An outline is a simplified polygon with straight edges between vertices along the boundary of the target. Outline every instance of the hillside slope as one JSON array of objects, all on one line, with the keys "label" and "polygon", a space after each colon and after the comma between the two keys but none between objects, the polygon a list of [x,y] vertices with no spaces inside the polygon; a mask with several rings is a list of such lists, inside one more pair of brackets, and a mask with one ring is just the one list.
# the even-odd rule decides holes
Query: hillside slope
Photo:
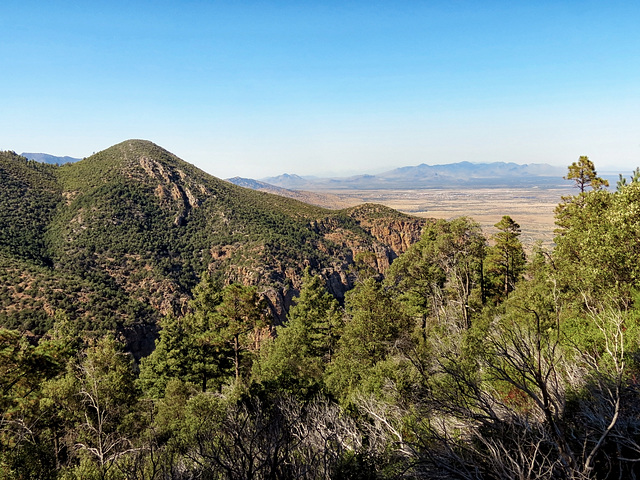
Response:
[{"label": "hillside slope", "polygon": [[410,217],[380,206],[331,211],[290,199],[233,185],[201,171],[151,142],[130,139],[78,162],[58,167],[34,163],[7,151],[0,156],[0,194],[4,203],[0,213],[0,225],[5,233],[0,238],[0,269],[5,272],[0,281],[0,321],[5,325],[44,331],[55,315],[68,317],[89,329],[122,329],[143,351],[149,348],[155,324],[160,315],[183,312],[202,271],[209,271],[222,283],[238,282],[259,287],[270,303],[275,318],[282,320],[307,266],[324,277],[335,295],[341,297],[352,284],[354,255],[361,251],[375,252],[377,269],[384,270],[392,259],[418,239],[424,220]]}]

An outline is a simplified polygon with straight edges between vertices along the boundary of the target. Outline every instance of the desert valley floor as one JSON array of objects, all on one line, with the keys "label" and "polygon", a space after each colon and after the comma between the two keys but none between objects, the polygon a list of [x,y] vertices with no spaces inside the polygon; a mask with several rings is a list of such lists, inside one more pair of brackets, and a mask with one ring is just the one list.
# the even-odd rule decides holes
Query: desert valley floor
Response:
[{"label": "desert valley floor", "polygon": [[486,234],[491,235],[496,229],[492,226],[499,221],[503,215],[510,215],[522,228],[522,242],[529,248],[540,240],[546,246],[552,245],[554,234],[554,211],[563,196],[575,194],[575,190],[569,187],[547,188],[533,188],[476,188],[405,190],[383,190],[337,191],[327,192],[339,198],[344,204],[353,205],[365,202],[379,203],[409,214],[426,217],[449,219],[461,216],[470,216],[481,225]]}]

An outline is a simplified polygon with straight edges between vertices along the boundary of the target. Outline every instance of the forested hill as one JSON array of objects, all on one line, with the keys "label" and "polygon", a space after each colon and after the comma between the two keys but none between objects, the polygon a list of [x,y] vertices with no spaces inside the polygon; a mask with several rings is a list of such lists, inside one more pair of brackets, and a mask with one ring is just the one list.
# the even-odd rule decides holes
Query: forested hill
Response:
[{"label": "forested hill", "polygon": [[10,151],[0,154],[0,324],[41,333],[51,325],[55,316],[67,317],[88,330],[125,328],[132,342],[138,341],[151,348],[154,325],[160,316],[183,311],[202,272],[209,271],[220,284],[235,282],[258,286],[269,302],[275,318],[283,318],[292,296],[300,285],[302,272],[306,266],[325,277],[334,294],[340,298],[352,284],[354,257],[360,252],[373,252],[368,260],[379,272],[419,237],[423,221],[377,205],[335,212],[274,195],[238,187],[201,171],[151,142],[130,139],[76,163],[54,166],[28,160]]}]

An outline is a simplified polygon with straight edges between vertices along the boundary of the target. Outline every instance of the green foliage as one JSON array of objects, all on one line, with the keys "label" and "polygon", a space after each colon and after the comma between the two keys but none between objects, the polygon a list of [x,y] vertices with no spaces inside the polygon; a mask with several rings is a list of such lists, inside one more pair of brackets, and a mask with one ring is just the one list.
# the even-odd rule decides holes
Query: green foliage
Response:
[{"label": "green foliage", "polygon": [[412,322],[404,313],[390,293],[382,284],[374,279],[368,279],[349,292],[346,301],[346,316],[343,334],[340,339],[334,361],[327,369],[325,382],[332,393],[344,401],[357,392],[359,386],[377,364],[383,361],[393,352],[396,342],[403,336],[410,335]]},{"label": "green foliage", "polygon": [[503,216],[501,221],[494,225],[499,231],[491,237],[495,244],[488,249],[487,270],[489,274],[493,275],[494,280],[494,285],[498,291],[497,295],[507,298],[510,292],[514,290],[516,282],[519,281],[525,268],[526,262],[524,250],[519,238],[521,232],[520,227],[510,216]]},{"label": "green foliage", "polygon": [[237,384],[242,373],[250,370],[251,358],[260,338],[259,332],[266,324],[265,307],[255,288],[233,284],[221,289],[206,274],[196,289],[196,295],[190,306],[192,311],[181,317],[167,316],[160,323],[160,337],[152,354],[141,361],[140,384],[147,395],[156,398],[162,397],[171,380],[178,379],[203,392],[212,388],[219,389],[232,375]]},{"label": "green foliage", "polygon": [[0,332],[0,414],[2,418],[0,424],[4,425],[17,412],[23,408],[24,403],[32,401],[32,396],[40,382],[56,373],[60,367],[54,353],[44,346],[33,346],[17,331],[2,328]]},{"label": "green foliage", "polygon": [[156,342],[156,347],[151,355],[141,360],[139,381],[144,393],[156,399],[164,395],[168,384],[173,380],[179,379],[186,384],[204,391],[211,387],[220,387],[225,370],[229,368],[230,363],[227,359],[229,352],[217,341],[212,339],[219,334],[216,328],[218,320],[215,310],[221,301],[219,290],[210,277],[205,275],[202,281],[195,290],[195,297],[191,305],[193,311],[181,317],[169,315],[161,319],[159,338]]},{"label": "green foliage", "polygon": [[185,382],[204,391],[211,386],[211,380],[220,377],[220,358],[223,354],[217,349],[201,339],[210,330],[209,325],[198,323],[192,314],[179,319],[172,316],[164,317],[160,323],[160,337],[156,342],[156,346],[151,355],[141,360],[139,381],[142,389],[149,397],[158,398],[163,396],[168,383],[173,379],[181,379]]},{"label": "green foliage", "polygon": [[62,200],[61,189],[56,180],[55,174],[57,167],[28,160],[11,152],[0,152],[0,184],[1,188],[0,203],[0,251],[41,264],[49,264],[48,254],[43,234],[56,209],[57,204]]},{"label": "green foliage", "polygon": [[295,304],[289,309],[288,322],[284,325],[276,328],[276,338],[261,349],[261,355],[253,370],[254,379],[261,382],[276,385],[277,389],[294,395],[298,394],[304,396],[322,389],[324,370],[334,357],[337,343],[342,331],[342,312],[336,299],[327,292],[323,280],[318,276],[312,276],[308,268],[303,279],[303,284]]},{"label": "green foliage", "polygon": [[[375,242],[366,229],[404,219],[374,205],[334,213],[243,190],[208,177],[148,142],[128,141],[73,166],[42,168],[12,157],[13,178],[59,185],[61,198],[47,215],[40,247],[18,251],[6,241],[0,252],[0,321],[37,333],[0,329],[0,477],[9,479],[306,478],[635,478],[640,455],[639,335],[640,183],[624,181],[611,193],[584,172],[580,181],[594,189],[564,199],[557,211],[558,235],[553,252],[535,248],[526,265],[517,223],[505,215],[489,248],[479,226],[468,218],[427,222],[421,240],[393,262],[384,279],[373,267],[374,259]],[[136,367],[120,340],[137,324],[150,319],[161,303],[164,309],[155,350]],[[276,285],[297,285],[296,270],[307,264],[299,294],[283,325],[269,330],[264,299]],[[327,278],[355,258],[360,276],[346,296],[344,310],[327,290]],[[118,336],[98,334],[106,326],[119,330]]]},{"label": "green foliage", "polygon": [[[334,212],[277,196],[238,187],[206,174],[150,142],[130,139],[76,163],[59,167],[30,162],[10,152],[0,154],[0,196],[6,204],[0,214],[0,261],[12,264],[6,278],[0,280],[0,324],[42,333],[50,327],[57,310],[100,334],[115,328],[123,330],[156,323],[166,313],[179,314],[200,279],[200,272],[210,271],[221,284],[242,283],[281,289],[289,286],[291,273],[299,277],[305,267],[347,269],[353,261],[349,243],[371,247],[377,242],[360,224],[371,216],[377,221],[394,218],[410,218],[386,208],[369,206],[364,210]],[[33,276],[45,285],[31,289]],[[28,272],[30,279],[19,278],[20,272]],[[348,286],[352,279],[345,277],[343,289]]]},{"label": "green foliage", "polygon": [[592,298],[607,297],[628,305],[631,300],[631,292],[638,287],[640,256],[640,222],[638,214],[640,210],[640,184],[634,182],[614,192],[599,190],[568,198],[558,206],[556,213],[556,222],[558,226],[554,257],[561,271],[560,279],[567,290],[580,293]]},{"label": "green foliage", "polygon": [[214,318],[214,325],[210,338],[213,343],[232,350],[233,354],[234,375],[236,384],[240,381],[241,368],[246,371],[250,371],[250,362],[245,359],[259,347],[260,335],[260,330],[267,326],[267,315],[265,301],[259,296],[256,287],[248,287],[237,284],[232,284],[223,289],[220,303],[215,310],[217,314]]},{"label": "green foliage", "polygon": [[74,404],[84,418],[78,437],[81,456],[86,456],[96,463],[101,471],[107,471],[118,457],[131,446],[130,436],[135,425],[135,411],[138,393],[135,387],[132,362],[129,356],[122,352],[120,347],[112,337],[104,337],[97,342],[95,346],[88,348],[84,357],[76,368],[73,379],[76,393]]},{"label": "green foliage", "polygon": [[422,329],[426,332],[430,324],[437,324],[443,313],[450,312],[463,326],[468,327],[474,314],[482,309],[485,295],[483,269],[486,247],[486,242],[478,224],[465,217],[450,221],[439,220],[427,225],[424,229],[421,239],[393,263],[388,273],[386,282],[390,285],[409,313],[421,319]]},{"label": "green foliage", "polygon": [[65,365],[72,351],[59,337],[41,340],[37,345],[28,342],[19,332],[0,329],[0,413],[0,473],[3,478],[55,478],[57,461],[56,453],[51,447],[55,436],[50,429],[53,422],[48,406],[51,401],[41,387],[64,371]]},{"label": "green foliage", "polygon": [[[640,182],[640,167],[637,167],[633,172],[633,173],[630,177],[630,182],[632,183],[636,183]],[[628,185],[627,182],[626,178],[621,174],[619,174],[619,179],[617,182],[617,190],[619,190],[625,186]]]},{"label": "green foliage", "polygon": [[568,173],[565,179],[575,181],[575,187],[580,189],[580,193],[584,193],[587,188],[590,187],[594,190],[598,190],[609,185],[608,181],[598,177],[593,162],[586,156],[580,156],[577,162],[573,162],[568,168]]},{"label": "green foliage", "polygon": [[44,387],[47,407],[51,413],[50,430],[54,438],[58,464],[65,464],[65,478],[121,478],[116,471],[121,458],[131,451],[140,432],[146,427],[144,419],[140,414],[139,394],[134,382],[133,364],[130,355],[122,352],[122,345],[111,336],[101,338],[81,352],[68,363],[65,375],[49,382]]},{"label": "green foliage", "polygon": [[361,282],[371,278],[378,280],[380,280],[381,276],[377,268],[377,258],[375,253],[370,251],[362,251],[354,255],[354,264],[353,269],[356,279]]}]

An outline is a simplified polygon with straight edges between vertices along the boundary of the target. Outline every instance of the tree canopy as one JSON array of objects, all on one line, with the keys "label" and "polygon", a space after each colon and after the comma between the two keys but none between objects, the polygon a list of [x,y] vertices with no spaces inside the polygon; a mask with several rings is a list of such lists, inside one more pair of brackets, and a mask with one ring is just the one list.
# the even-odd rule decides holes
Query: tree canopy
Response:
[{"label": "tree canopy", "polygon": [[584,193],[587,188],[590,187],[594,190],[609,186],[609,182],[597,176],[594,164],[587,156],[580,156],[577,162],[573,162],[568,168],[568,173],[565,179],[570,180],[574,180],[575,184],[574,186],[579,189],[581,193]]}]

